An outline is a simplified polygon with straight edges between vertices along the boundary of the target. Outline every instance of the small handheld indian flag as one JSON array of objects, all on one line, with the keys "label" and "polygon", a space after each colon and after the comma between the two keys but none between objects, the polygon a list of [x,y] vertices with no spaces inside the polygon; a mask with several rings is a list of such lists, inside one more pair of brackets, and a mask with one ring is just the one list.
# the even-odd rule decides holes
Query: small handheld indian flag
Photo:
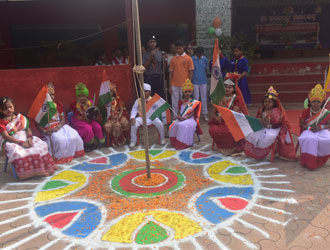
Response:
[{"label": "small handheld indian flag", "polygon": [[48,92],[47,86],[43,86],[42,88],[33,102],[28,113],[28,117],[35,120],[40,126],[44,127],[48,124],[52,117],[56,114],[57,110],[55,103],[52,100]]},{"label": "small handheld indian flag", "polygon": [[110,82],[106,74],[106,72],[104,69],[102,77],[102,81],[99,93],[98,105],[97,105],[101,112],[102,118],[102,124],[104,124],[106,122],[110,115],[111,103],[112,99],[109,86]]},{"label": "small handheld indian flag", "polygon": [[250,134],[260,130],[264,127],[263,126],[259,119],[240,113],[234,111],[217,105],[213,105],[218,111],[225,122],[232,135],[236,142],[237,141],[243,139]]},{"label": "small handheld indian flag", "polygon": [[146,115],[147,119],[153,120],[162,115],[162,113],[169,109],[170,109],[170,105],[156,93],[146,104]]},{"label": "small handheld indian flag", "polygon": [[219,55],[218,39],[215,40],[215,41],[213,53],[213,61],[211,73],[211,77],[210,96],[213,104],[217,104],[222,100],[225,95],[225,91],[222,73],[221,74],[221,69]]}]

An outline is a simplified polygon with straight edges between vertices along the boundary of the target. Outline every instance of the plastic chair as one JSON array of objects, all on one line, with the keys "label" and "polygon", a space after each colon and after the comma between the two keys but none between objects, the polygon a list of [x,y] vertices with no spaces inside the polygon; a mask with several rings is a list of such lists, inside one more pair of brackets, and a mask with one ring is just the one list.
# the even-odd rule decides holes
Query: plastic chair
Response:
[{"label": "plastic chair", "polygon": [[69,124],[71,125],[71,121],[73,117],[74,113],[71,111],[67,113],[67,116]]},{"label": "plastic chair", "polygon": [[[140,128],[141,128],[144,126],[142,125],[138,127],[137,132],[137,145],[139,145],[140,141]],[[160,135],[158,129],[152,124],[147,126],[148,128],[152,127],[156,128],[158,135],[158,142],[160,145]]]}]

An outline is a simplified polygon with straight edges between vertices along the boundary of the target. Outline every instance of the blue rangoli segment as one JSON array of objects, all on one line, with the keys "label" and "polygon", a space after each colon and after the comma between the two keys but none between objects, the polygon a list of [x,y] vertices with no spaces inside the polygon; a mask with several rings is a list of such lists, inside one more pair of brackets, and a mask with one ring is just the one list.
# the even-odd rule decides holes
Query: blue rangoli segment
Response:
[{"label": "blue rangoli segment", "polygon": [[211,156],[203,158],[193,159],[192,156],[193,152],[191,151],[182,151],[179,155],[180,160],[184,161],[188,163],[196,164],[200,164],[211,163],[216,162],[222,159],[221,157],[217,156]]},{"label": "blue rangoli segment", "polygon": [[92,163],[84,162],[75,166],[71,168],[75,170],[76,170],[92,172],[93,171],[100,171],[110,169],[115,166],[121,165],[122,164],[127,161],[128,158],[126,154],[124,153],[118,153],[116,154],[108,155],[110,162],[109,164],[104,164]]},{"label": "blue rangoli segment", "polygon": [[44,205],[36,207],[35,210],[39,217],[45,217],[52,214],[56,213],[65,212],[72,212],[74,211],[81,212],[80,216],[75,220],[73,222],[70,227],[62,231],[63,234],[74,237],[80,238],[84,238],[94,231],[99,224],[101,220],[101,213],[98,207],[90,203],[85,202],[71,201],[66,201],[62,202],[58,202]]},{"label": "blue rangoli segment", "polygon": [[245,188],[227,187],[221,187],[219,188],[215,188],[206,192],[199,197],[196,202],[196,207],[199,213],[206,219],[210,222],[216,224],[220,223],[224,221],[235,214],[235,213],[229,211],[220,207],[209,198],[215,197],[218,198],[229,196],[232,195],[241,197],[247,200],[251,200],[254,191],[252,187]]}]

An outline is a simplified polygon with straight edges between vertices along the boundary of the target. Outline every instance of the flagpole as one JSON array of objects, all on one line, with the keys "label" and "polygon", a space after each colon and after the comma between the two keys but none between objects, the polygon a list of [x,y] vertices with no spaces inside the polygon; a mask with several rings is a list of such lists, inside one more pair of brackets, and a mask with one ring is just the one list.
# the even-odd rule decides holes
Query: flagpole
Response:
[{"label": "flagpole", "polygon": [[322,113],[326,107],[326,106],[329,101],[330,97],[328,97],[327,100],[324,105],[318,117],[316,122],[316,126],[317,126]]},{"label": "flagpole", "polygon": [[[54,158],[54,152],[53,147],[52,140],[51,136],[52,138],[52,133],[50,133],[49,137],[50,141],[50,145],[52,156],[53,160]],[[49,107],[47,106],[48,109],[47,110],[48,124],[48,128],[50,131],[50,125],[49,120],[50,122],[49,111]]]},{"label": "flagpole", "polygon": [[[144,81],[143,72],[138,72],[136,71],[141,92],[141,102],[142,110],[143,128],[144,146],[145,150],[147,177],[148,179],[151,178],[150,168],[149,147],[148,133],[147,129],[146,108],[146,102],[144,92]],[[133,18],[134,22],[133,33],[136,32],[134,44],[135,44],[137,59],[136,65],[139,67],[143,66],[142,65],[141,40],[140,33],[139,15],[138,4],[138,0],[132,0],[132,8]]]}]

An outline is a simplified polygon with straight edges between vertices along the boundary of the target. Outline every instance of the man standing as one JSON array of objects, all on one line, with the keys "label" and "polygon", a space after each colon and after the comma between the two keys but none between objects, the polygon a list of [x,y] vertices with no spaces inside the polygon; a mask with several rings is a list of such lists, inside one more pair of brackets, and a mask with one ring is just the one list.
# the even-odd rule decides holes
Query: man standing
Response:
[{"label": "man standing", "polygon": [[171,61],[169,69],[169,91],[171,95],[172,103],[173,110],[179,115],[180,111],[178,109],[178,103],[181,98],[182,100],[182,90],[181,88],[188,78],[191,82],[193,76],[194,68],[193,62],[191,57],[187,55],[184,51],[185,47],[183,41],[179,40],[175,42],[175,45],[177,54]]},{"label": "man standing", "polygon": [[147,50],[144,54],[142,59],[143,61],[143,65],[146,69],[145,74],[145,82],[148,82],[151,86],[153,96],[155,92],[163,98],[164,98],[164,93],[163,70],[163,55],[161,51],[157,48],[156,38],[153,34],[152,36],[150,36],[147,42]]}]

